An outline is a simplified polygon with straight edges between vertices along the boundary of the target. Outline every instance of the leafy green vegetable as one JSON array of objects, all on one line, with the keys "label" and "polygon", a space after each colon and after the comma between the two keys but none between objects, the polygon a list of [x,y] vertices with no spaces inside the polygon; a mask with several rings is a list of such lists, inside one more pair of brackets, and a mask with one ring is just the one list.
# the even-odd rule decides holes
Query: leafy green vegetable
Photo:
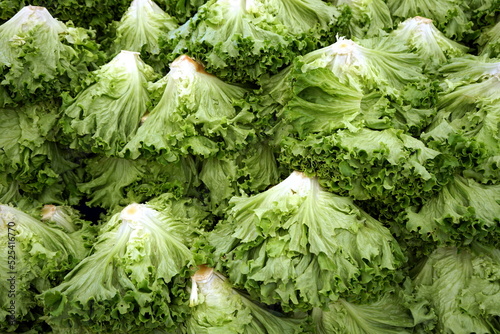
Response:
[{"label": "leafy green vegetable", "polygon": [[395,22],[398,23],[412,17],[421,16],[433,20],[437,25],[438,30],[442,31],[448,37],[459,41],[466,38],[468,34],[473,34],[472,28],[473,24],[466,13],[466,6],[463,6],[461,1],[457,0],[388,0],[387,3]]},{"label": "leafy green vegetable", "polygon": [[324,2],[316,0],[298,0],[283,2],[275,0],[259,1],[231,0],[211,0],[199,8],[198,12],[179,28],[171,32],[165,42],[164,48],[174,55],[187,54],[205,64],[207,71],[216,75],[220,78],[236,84],[256,80],[265,73],[275,73],[283,67],[289,64],[298,53],[311,51],[325,38],[328,44],[328,37],[335,34],[338,11]]},{"label": "leafy green vegetable", "polygon": [[472,332],[485,334],[498,332],[498,319],[500,307],[500,291],[499,276],[500,254],[498,249],[488,247],[475,243],[469,248],[458,249],[453,247],[436,249],[424,263],[415,269],[414,289],[415,296],[425,298],[437,316],[436,321],[425,322],[420,326],[423,332],[431,332],[463,334]]},{"label": "leafy green vegetable", "polygon": [[462,246],[476,241],[498,247],[500,219],[500,201],[500,185],[481,185],[470,179],[455,175],[443,189],[421,207],[416,210],[407,209],[408,220],[407,225],[408,229],[420,233],[422,237],[431,239],[442,245]]},{"label": "leafy green vegetable", "polygon": [[208,159],[202,159],[199,175],[200,179],[208,190],[205,200],[214,213],[222,213],[227,206],[228,202],[233,196],[238,195],[244,192],[247,194],[254,194],[264,190],[268,187],[279,182],[280,172],[275,153],[270,146],[262,142],[256,142],[251,144],[246,148],[240,151],[228,152],[224,152],[220,156],[216,156]]},{"label": "leafy green vegetable", "polygon": [[279,303],[286,310],[326,306],[331,300],[343,297],[355,300],[368,300],[375,297],[392,281],[398,279],[397,269],[404,259],[397,243],[385,227],[353,204],[349,198],[337,196],[322,189],[317,180],[294,171],[288,178],[266,191],[250,197],[240,196],[232,199],[224,221],[220,222],[208,237],[215,250],[215,255],[221,259],[221,265],[234,285],[245,289],[254,297],[267,304]]},{"label": "leafy green vegetable", "polygon": [[192,158],[188,156],[174,163],[163,164],[143,159],[133,160],[121,158],[98,156],[85,160],[85,175],[82,181],[77,184],[79,190],[88,196],[87,206],[111,209],[125,206],[133,202],[142,202],[167,192],[174,194],[178,197],[190,195],[194,187],[198,185],[198,176],[196,172],[196,165]]},{"label": "leafy green vegetable", "polygon": [[421,138],[430,146],[438,149],[444,153],[449,153],[458,158],[462,166],[466,168],[473,168],[489,158],[500,155],[500,130],[498,126],[500,119],[500,97],[497,90],[500,82],[498,76],[498,62],[485,61],[475,58],[466,57],[456,59],[448,65],[442,68],[442,72],[446,74],[448,78],[445,93],[440,96],[437,105],[439,111]]},{"label": "leafy green vegetable", "polygon": [[393,26],[391,14],[385,1],[379,0],[332,0],[331,2],[340,8],[344,6],[348,8],[352,13],[352,17],[349,21],[348,26],[349,35],[353,38],[361,38],[378,36],[385,30]]},{"label": "leafy green vegetable", "polygon": [[205,72],[202,66],[187,56],[181,56],[171,64],[169,73],[156,84],[163,92],[160,101],[147,116],[135,134],[126,145],[122,153],[125,157],[135,159],[139,157],[152,158],[164,162],[176,162],[180,157],[192,154],[207,157],[213,156],[220,150],[224,149],[233,150],[240,149],[246,145],[248,138],[253,136],[254,132],[250,124],[253,119],[253,115],[244,101],[244,96],[248,91],[244,88],[226,83],[216,77]]},{"label": "leafy green vegetable", "polygon": [[80,328],[93,332],[117,333],[125,331],[129,333],[151,333],[155,329],[172,330],[183,320],[187,298],[183,292],[188,266],[193,264],[193,256],[186,243],[191,240],[196,227],[184,220],[178,219],[168,211],[158,211],[149,205],[133,203],[111,217],[107,223],[102,226],[92,254],[79,263],[66,277],[64,282],[53,288],[45,291],[41,296],[46,310],[50,317],[49,323],[61,330],[71,331],[72,328]]},{"label": "leafy green vegetable", "polygon": [[404,300],[400,291],[395,292],[388,292],[376,301],[371,303],[359,304],[349,302],[343,299],[337,301],[329,304],[326,310],[318,308],[313,309],[311,316],[316,329],[315,333],[320,334],[341,333],[364,334],[408,334],[413,333],[414,321],[410,312],[404,304]]},{"label": "leafy green vegetable", "polygon": [[166,13],[178,20],[179,23],[184,23],[197,12],[198,8],[202,6],[207,0],[157,0],[156,2],[164,9]]},{"label": "leafy green vegetable", "polygon": [[192,281],[190,305],[193,308],[186,324],[188,334],[219,333],[302,333],[301,320],[288,318],[274,314],[258,305],[234,289],[229,281],[219,273],[205,266],[201,266],[199,270],[191,277]]},{"label": "leafy green vegetable", "polygon": [[422,74],[421,61],[416,54],[409,53],[402,44],[393,42],[386,38],[377,38],[360,40],[359,43],[341,37],[334,44],[308,53],[300,58],[300,71],[305,72],[317,68],[325,68],[331,70],[339,79],[342,83],[368,92],[377,89],[387,94],[398,97],[404,94],[408,85],[414,85],[420,82],[430,81]]},{"label": "leafy green vegetable", "polygon": [[424,17],[416,16],[418,17],[410,18],[399,24],[398,28],[390,33],[388,37],[398,40],[408,46],[410,50],[418,54],[423,59],[427,60],[424,66],[428,70],[434,70],[439,66],[444,64],[451,58],[462,56],[468,51],[467,47],[458,43],[447,37],[436,28],[432,20]]},{"label": "leafy green vegetable", "polygon": [[152,0],[134,0],[117,25],[116,32],[116,36],[113,40],[112,46],[113,54],[116,55],[122,50],[141,52],[141,58],[160,72],[165,66],[158,58],[160,51],[160,46],[159,39],[164,35],[178,27],[177,20],[166,13]]},{"label": "leafy green vegetable", "polygon": [[2,74],[0,83],[9,95],[9,99],[0,93],[0,107],[10,104],[29,101],[41,101],[47,97],[55,97],[63,91],[75,92],[81,88],[81,82],[103,57],[96,44],[92,39],[92,32],[81,28],[65,24],[52,17],[45,7],[25,6],[9,20],[0,26],[0,69]]},{"label": "leafy green vegetable", "polygon": [[14,108],[0,108],[0,153],[0,198],[4,197],[2,202],[6,203],[10,202],[15,203],[25,195],[33,197],[31,201],[38,196],[48,198],[57,203],[67,202],[73,204],[79,200],[77,192],[72,191],[67,181],[73,182],[79,179],[75,173],[78,166],[75,162],[76,153],[63,148],[57,143],[49,141],[52,136],[58,117],[57,110],[58,104],[51,100],[32,104],[28,104]]},{"label": "leafy green vegetable", "polygon": [[429,148],[421,141],[400,131],[393,129],[380,130],[360,129],[359,131],[339,130],[335,134],[327,136],[311,136],[301,141],[290,138],[286,139],[280,159],[292,168],[302,170],[309,175],[316,175],[323,186],[330,191],[359,200],[375,200],[397,211],[416,201],[418,203],[438,190],[447,182],[456,166],[455,160],[443,155],[438,151]]},{"label": "leafy green vegetable", "polygon": [[65,274],[87,255],[88,251],[84,246],[82,239],[76,234],[67,234],[63,230],[50,226],[11,206],[0,204],[0,227],[1,253],[6,255],[0,266],[0,320],[0,330],[11,332],[34,324],[41,315],[35,296],[62,281]]},{"label": "leafy green vegetable", "polygon": [[139,127],[141,117],[146,113],[151,103],[147,85],[158,76],[151,67],[143,62],[137,52],[127,51],[121,51],[116,57],[93,73],[93,83],[78,94],[75,98],[66,100],[62,108],[63,115],[60,121],[61,132],[64,137],[61,141],[76,149],[86,152],[102,153],[111,156],[115,155],[122,149]]}]

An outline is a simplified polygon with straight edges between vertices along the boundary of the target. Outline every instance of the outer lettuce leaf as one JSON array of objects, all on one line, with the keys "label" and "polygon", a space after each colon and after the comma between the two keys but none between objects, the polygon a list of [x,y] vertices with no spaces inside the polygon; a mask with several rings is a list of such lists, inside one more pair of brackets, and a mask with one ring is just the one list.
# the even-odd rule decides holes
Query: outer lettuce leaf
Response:
[{"label": "outer lettuce leaf", "polygon": [[[320,45],[325,46],[334,41],[334,37],[336,33],[343,32],[343,22],[338,22],[341,14],[338,9],[327,2],[315,0],[295,0],[291,1],[273,0],[261,0],[263,4],[270,13],[277,18],[279,22],[283,24],[295,38],[299,44],[295,46],[302,52],[314,49]],[[345,12],[341,15],[347,15]]]},{"label": "outer lettuce leaf", "polygon": [[179,197],[191,194],[192,188],[198,185],[198,181],[195,163],[191,157],[184,158],[175,163],[163,164],[142,159],[134,160],[120,158],[96,156],[85,161],[86,174],[82,182],[78,184],[78,189],[87,195],[88,200],[87,205],[111,209],[124,206],[134,202],[142,202],[165,192],[173,192]]},{"label": "outer lettuce leaf", "polygon": [[279,182],[279,178],[281,173],[278,166],[276,154],[270,146],[264,142],[257,142],[251,144],[242,151],[228,152],[224,152],[221,156],[217,156],[207,159],[203,159],[199,175],[200,179],[208,190],[205,200],[214,213],[222,213],[228,205],[228,201],[234,196],[242,193],[253,194],[263,191],[268,187]]},{"label": "outer lettuce leaf", "polygon": [[407,229],[419,232],[423,238],[430,239],[441,245],[456,246],[467,245],[475,241],[498,247],[500,218],[500,185],[481,185],[472,180],[456,175],[443,189],[421,207],[416,209],[407,208]]},{"label": "outer lettuce leaf", "polygon": [[351,38],[362,38],[379,36],[385,30],[393,26],[391,14],[387,5],[384,1],[380,0],[332,0],[333,3],[340,7],[345,6],[352,12],[352,18],[349,20],[348,27],[349,34]]},{"label": "outer lettuce leaf", "polygon": [[88,251],[89,254],[97,235],[98,225],[88,220],[82,218],[82,214],[73,207],[65,205],[58,205],[46,204],[39,210],[38,215],[42,221],[60,229],[71,235],[72,237],[79,238]]},{"label": "outer lettuce leaf", "polygon": [[321,133],[328,134],[339,128],[346,128],[355,126],[362,113],[361,106],[361,102],[363,95],[361,90],[342,84],[337,78],[334,73],[327,69],[321,68],[308,71],[303,75],[297,76],[296,80],[293,84],[293,96],[286,105],[281,116],[298,133],[299,137],[303,137],[311,133]]},{"label": "outer lettuce leaf", "polygon": [[[88,254],[81,239],[76,235],[70,235],[60,229],[50,226],[11,206],[0,204],[0,237],[2,241],[1,250],[5,257],[1,264],[0,279],[0,320],[0,330],[11,332],[34,325],[40,318],[37,308],[38,304],[35,299],[36,295],[62,281],[63,276]],[[16,322],[12,323],[9,319],[10,313],[15,316]],[[15,303],[12,313],[9,309],[12,299]]]},{"label": "outer lettuce leaf", "polygon": [[429,119],[435,112],[433,108],[424,109],[420,108],[415,108],[407,101],[397,101],[377,90],[365,93],[358,88],[342,83],[333,72],[325,68],[314,68],[302,73],[290,73],[288,78],[283,78],[281,83],[290,90],[274,91],[269,91],[267,86],[280,78],[270,78],[264,89],[271,94],[276,93],[272,98],[277,104],[283,104],[282,108],[277,108],[277,116],[281,118],[282,127],[288,127],[288,131],[302,138],[313,133],[327,135],[334,133],[337,129],[349,129],[354,130],[365,127],[378,130],[390,128],[402,129],[411,133],[419,133],[429,123]]},{"label": "outer lettuce leaf", "polygon": [[500,21],[498,23],[486,30],[482,32],[477,41],[480,46],[480,55],[486,55],[490,57],[498,57],[500,54],[500,43],[498,42],[500,38]]},{"label": "outer lettuce leaf", "polygon": [[[479,103],[475,106],[463,103],[459,106],[458,101],[463,101],[463,99],[454,94],[457,102],[450,103],[454,106],[446,107],[439,111],[426,132],[422,134],[422,139],[428,143],[430,147],[434,147],[444,152],[449,152],[459,159],[462,166],[466,168],[474,168],[489,158],[500,155],[500,130],[498,127],[500,120],[500,99],[493,103],[485,102]],[[462,88],[460,91],[465,92]]]},{"label": "outer lettuce leaf", "polygon": [[234,289],[229,281],[219,273],[208,267],[201,267],[192,277],[192,282],[190,304],[192,308],[190,315],[186,323],[186,333],[191,334],[216,333],[259,333],[263,334],[272,333],[303,333],[301,326],[301,320],[288,318],[276,315],[258,305]]},{"label": "outer lettuce leaf", "polygon": [[158,56],[160,52],[160,36],[166,35],[170,31],[178,27],[177,20],[166,13],[152,0],[134,0],[117,25],[116,32],[116,36],[113,40],[112,46],[113,54],[116,55],[122,50],[141,52],[141,57],[144,61],[152,66],[159,71],[164,69],[165,65],[159,60]]},{"label": "outer lettuce leaf", "polygon": [[474,23],[475,37],[479,34],[481,29],[490,27],[494,25],[498,22],[498,15],[500,12],[500,1],[496,0],[472,0],[464,4],[468,11],[468,13],[471,17],[471,19]]},{"label": "outer lettuce leaf", "polygon": [[[461,57],[454,58],[447,64],[440,68],[440,73],[444,78],[441,84],[444,93],[448,93],[451,92],[458,87],[470,84],[479,83],[485,80],[498,75],[499,60],[495,58],[490,58],[486,55],[478,56],[468,54]],[[488,97],[486,90],[482,96],[483,97]]]},{"label": "outer lettuce leaf", "polygon": [[172,51],[173,55],[187,54],[205,64],[208,72],[213,73],[222,79],[238,83],[255,80],[265,72],[275,72],[284,65],[291,62],[295,54],[289,50],[291,39],[285,26],[264,9],[261,3],[241,0],[211,0],[200,7],[197,13],[179,28],[171,32],[169,37],[165,42],[164,48]]},{"label": "outer lettuce leaf", "polygon": [[284,139],[279,160],[295,169],[300,169],[308,174],[317,176],[321,184],[330,191],[359,200],[365,200],[376,201],[384,207],[397,211],[415,202],[417,206],[424,199],[429,197],[446,183],[457,164],[454,159],[428,147],[420,140],[405,134],[401,130],[389,129],[378,131],[364,128],[357,131],[340,130],[330,136],[318,136],[310,135],[302,141],[290,138]]},{"label": "outer lettuce leaf", "polygon": [[429,84],[429,79],[422,74],[421,61],[417,55],[408,52],[405,46],[385,38],[378,38],[361,40],[357,43],[341,37],[333,44],[327,47],[316,50],[307,54],[300,58],[298,68],[302,73],[317,68],[323,68],[330,69],[339,79],[341,83],[351,86],[366,92],[377,90],[396,98],[402,98],[411,86],[420,85],[424,87]]},{"label": "outer lettuce leaf", "polygon": [[172,330],[184,319],[185,305],[187,298],[183,291],[186,281],[187,268],[193,262],[193,256],[186,243],[192,236],[196,228],[185,221],[172,216],[169,212],[159,212],[145,204],[134,203],[111,217],[107,223],[103,225],[92,253],[82,261],[68,274],[60,285],[45,291],[41,296],[46,311],[49,316],[48,322],[60,329],[80,328],[89,332],[124,333],[152,333],[155,329]]},{"label": "outer lettuce leaf", "polygon": [[468,177],[474,178],[476,180],[484,184],[500,184],[500,155],[496,155],[487,159],[478,165],[473,167],[474,168],[464,170],[463,174]]},{"label": "outer lettuce leaf", "polygon": [[473,33],[472,28],[473,24],[467,14],[468,7],[461,1],[457,0],[446,0],[442,1],[434,0],[388,0],[387,3],[395,22],[398,23],[412,17],[419,16],[431,19],[437,24],[437,28],[445,34],[449,38],[459,41],[466,39],[468,35]]},{"label": "outer lettuce leaf", "polygon": [[435,27],[433,20],[418,16],[406,20],[398,25],[398,28],[390,33],[389,37],[397,40],[406,45],[413,52],[417,53],[420,57],[426,61],[424,65],[427,71],[432,71],[436,70],[438,66],[445,64],[449,59],[465,55],[468,49],[465,45],[462,45],[448,38]]},{"label": "outer lettuce leaf", "polygon": [[215,255],[221,259],[221,264],[236,287],[245,288],[251,296],[267,304],[279,304],[287,311],[295,309],[308,309],[325,306],[331,301],[341,297],[359,301],[374,298],[387,288],[388,283],[399,279],[397,270],[403,261],[401,250],[389,231],[379,222],[355,206],[349,198],[336,196],[322,189],[317,180],[295,171],[285,180],[266,191],[250,197],[244,196],[234,197],[223,221],[218,224],[208,239],[215,249]]},{"label": "outer lettuce leaf", "polygon": [[389,291],[380,298],[374,302],[362,304],[351,303],[343,299],[337,301],[329,304],[325,310],[318,308],[313,309],[312,314],[312,321],[316,329],[315,333],[320,334],[340,334],[344,333],[361,334],[408,334],[413,333],[414,321],[410,312],[405,305],[405,300],[401,295],[401,291],[393,292]]},{"label": "outer lettuce leaf", "polygon": [[439,98],[437,106],[440,109],[430,125],[422,136],[428,145],[441,151],[452,154],[457,157],[464,168],[474,169],[488,159],[500,154],[500,148],[499,144],[500,132],[498,125],[500,118],[500,96],[498,92],[500,85],[498,74],[498,68],[499,64],[497,60],[473,57],[456,58],[448,65],[443,67],[442,71],[447,77],[444,87],[445,91]]},{"label": "outer lettuce leaf", "polygon": [[9,97],[1,96],[0,107],[13,103],[32,101],[41,101],[45,98],[56,96],[63,91],[75,92],[80,88],[81,82],[97,65],[103,58],[99,51],[96,43],[92,41],[93,33],[82,28],[76,28],[65,24],[52,17],[45,7],[25,6],[9,20],[0,26],[0,68],[2,72],[2,79],[0,83],[8,93]]},{"label": "outer lettuce leaf", "polygon": [[29,104],[16,108],[6,108],[0,109],[0,131],[2,135],[0,142],[0,183],[4,189],[0,189],[0,195],[4,203],[15,202],[25,195],[37,197],[47,191],[53,194],[41,197],[53,197],[55,202],[59,203],[64,202],[64,196],[69,203],[74,204],[77,199],[78,195],[66,181],[74,181],[78,179],[76,172],[78,165],[74,162],[76,158],[75,154],[53,142],[48,141],[48,138],[53,136],[53,130],[58,118],[57,111],[58,105],[53,100],[33,104]]},{"label": "outer lettuce leaf", "polygon": [[234,150],[243,148],[254,134],[251,124],[254,117],[243,99],[249,91],[244,88],[226,83],[216,77],[205,72],[202,66],[189,57],[181,56],[170,65],[170,71],[161,81],[156,84],[163,92],[160,100],[153,110],[147,116],[135,135],[129,141],[122,152],[124,156],[134,159],[141,157],[156,159],[165,162],[177,161],[180,157],[192,154],[207,157],[215,155],[221,149]]},{"label": "outer lettuce leaf", "polygon": [[184,23],[196,13],[199,7],[201,7],[207,0],[157,0],[156,2],[171,16],[173,17],[181,23]]},{"label": "outer lettuce leaf", "polygon": [[41,6],[45,7],[56,17],[64,22],[71,21],[77,26],[89,29],[95,29],[100,42],[108,37],[105,33],[108,31],[109,25],[113,20],[118,21],[125,12],[127,8],[130,4],[130,0],[61,0],[57,1],[37,0],[25,1],[27,0],[9,0],[0,2],[0,20],[7,20],[19,10],[28,5]]},{"label": "outer lettuce leaf", "polygon": [[139,126],[141,117],[146,113],[151,103],[147,86],[149,82],[154,80],[157,76],[153,69],[142,61],[137,52],[122,51],[109,62],[93,73],[93,83],[82,91],[73,99],[69,99],[63,104],[62,111],[63,115],[60,121],[61,132],[64,137],[59,140],[73,148],[88,152],[102,153],[111,156],[115,155],[121,150],[134,134]]},{"label": "outer lettuce leaf", "polygon": [[173,50],[173,55],[188,54],[204,63],[208,71],[227,81],[235,83],[256,82],[263,74],[273,74],[292,62],[296,55],[314,50],[319,46],[331,42],[333,36],[342,29],[342,22],[337,22],[337,17],[341,15],[336,8],[318,0],[296,0],[292,1],[270,0],[257,1],[235,0],[211,0],[204,4],[194,16],[179,28],[171,32],[163,47],[168,51]]},{"label": "outer lettuce leaf", "polygon": [[500,254],[498,249],[488,247],[478,244],[473,244],[470,248],[458,249],[453,247],[436,249],[424,263],[415,269],[414,288],[414,296],[426,299],[428,303],[437,316],[437,321],[424,323],[420,326],[424,332],[430,332],[430,328],[434,328],[433,332],[461,334],[472,333],[483,334],[496,333],[498,329],[498,319],[500,307]]}]

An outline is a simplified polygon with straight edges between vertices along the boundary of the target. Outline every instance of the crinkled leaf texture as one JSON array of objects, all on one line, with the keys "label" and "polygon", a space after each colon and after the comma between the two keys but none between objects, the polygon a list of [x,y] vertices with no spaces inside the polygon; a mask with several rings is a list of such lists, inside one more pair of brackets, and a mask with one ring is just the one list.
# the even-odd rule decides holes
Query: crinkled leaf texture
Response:
[{"label": "crinkled leaf texture", "polygon": [[395,22],[398,23],[412,17],[419,16],[431,19],[435,21],[439,30],[444,32],[447,37],[458,41],[465,40],[469,34],[473,34],[473,23],[460,0],[400,0],[388,0],[387,3]]},{"label": "crinkled leaf texture", "polygon": [[248,138],[252,137],[254,133],[251,123],[254,117],[243,99],[248,90],[238,86],[229,84],[204,71],[201,65],[188,56],[180,56],[170,66],[170,71],[165,77],[155,84],[163,93],[159,102],[147,116],[135,134],[126,145],[122,153],[126,157],[135,159],[141,156],[168,162],[176,161],[181,157],[191,154],[207,157],[213,156],[220,150],[234,150],[241,149],[246,146]]},{"label": "crinkled leaf texture", "polygon": [[0,107],[13,102],[41,101],[48,96],[52,97],[64,91],[76,92],[80,87],[81,82],[101,61],[103,57],[96,43],[91,39],[93,35],[91,31],[65,24],[52,17],[45,7],[25,6],[9,20],[0,26],[0,68],[2,75],[0,84],[7,89],[12,100],[0,96]]},{"label": "crinkled leaf texture", "polygon": [[352,13],[352,17],[349,21],[348,26],[349,35],[353,38],[359,38],[372,37],[381,35],[383,31],[393,26],[391,14],[385,1],[379,0],[337,0],[331,1],[337,5],[336,6],[341,7],[346,6]]},{"label": "crinkled leaf texture", "polygon": [[302,73],[317,68],[323,68],[331,70],[339,79],[341,83],[356,88],[361,91],[368,92],[379,90],[395,98],[401,99],[409,86],[424,85],[430,81],[422,72],[422,63],[417,55],[409,52],[404,45],[384,37],[360,40],[356,42],[341,36],[336,42],[328,46],[308,53],[298,59],[298,68]]},{"label": "crinkled leaf texture", "polygon": [[96,156],[85,161],[85,176],[82,182],[77,184],[79,190],[87,196],[88,200],[87,205],[94,207],[100,207],[111,209],[124,206],[132,202],[142,202],[167,192],[172,193],[179,197],[192,194],[193,188],[199,184],[194,160],[190,157],[183,158],[176,162],[164,164],[144,159],[133,160],[121,158]]},{"label": "crinkled leaf texture", "polygon": [[389,281],[398,280],[397,270],[403,260],[401,250],[389,231],[379,222],[355,206],[349,198],[336,196],[322,189],[317,180],[294,171],[288,178],[266,191],[250,197],[235,197],[231,200],[226,219],[218,224],[208,239],[215,248],[215,255],[222,258],[222,266],[235,286],[244,288],[255,298],[267,304],[280,303],[286,311],[297,308],[308,309],[315,306],[320,307],[342,296],[358,300],[367,300],[376,296],[385,289]]},{"label": "crinkled leaf texture", "polygon": [[445,247],[438,248],[419,266],[415,268],[414,289],[414,296],[425,299],[438,318],[435,322],[421,324],[422,329],[435,327],[434,332],[461,334],[471,333],[484,334],[496,333],[498,329],[498,318],[500,314],[500,251],[496,248],[482,245],[474,242],[470,247],[463,248]]},{"label": "crinkled leaf texture", "polygon": [[183,220],[172,217],[168,211],[162,212],[155,210],[147,205],[133,203],[111,217],[107,223],[102,226],[92,253],[82,261],[68,274],[60,285],[46,291],[41,295],[46,311],[50,316],[49,323],[59,328],[70,330],[73,326],[80,327],[88,331],[112,333],[151,333],[154,329],[172,330],[183,320],[186,303],[184,290],[186,282],[185,275],[194,257],[186,243],[195,231],[192,225]]},{"label": "crinkled leaf texture", "polygon": [[[66,181],[76,181],[76,170],[78,166],[75,162],[75,153],[62,147],[57,143],[48,140],[53,134],[53,130],[58,118],[58,104],[51,100],[32,104],[28,104],[15,108],[0,108],[0,131],[2,135],[0,139],[0,184],[2,188],[0,192],[0,197],[4,203],[15,203],[18,196],[13,193],[30,196],[34,199],[44,193],[46,198],[53,197],[49,200],[58,203],[66,201],[74,204],[73,195],[77,196],[70,189]],[[66,190],[61,189],[61,185],[68,186]]]},{"label": "crinkled leaf texture", "polygon": [[315,333],[320,334],[342,334],[346,333],[355,334],[408,334],[413,333],[414,322],[410,310],[404,305],[405,301],[399,290],[393,291],[388,291],[377,300],[371,303],[352,303],[343,299],[330,303],[325,310],[318,308],[313,309],[312,314],[312,321],[316,329]]},{"label": "crinkled leaf texture", "polygon": [[247,333],[264,334],[272,333],[295,334],[302,333],[301,323],[303,319],[294,319],[284,317],[265,309],[234,289],[229,281],[219,273],[205,269],[200,269],[192,278],[191,297],[190,304],[192,308],[190,315],[186,322],[187,334],[194,334],[224,333],[231,334]]},{"label": "crinkled leaf texture", "polygon": [[454,159],[450,159],[439,152],[426,146],[423,142],[396,129],[387,129],[379,131],[363,128],[357,131],[340,130],[329,136],[310,135],[303,140],[288,138],[283,142],[280,160],[292,168],[317,176],[321,184],[331,191],[360,200],[375,200],[386,205],[391,205],[397,211],[430,196],[452,177],[449,173],[453,171],[455,167]]},{"label": "crinkled leaf texture", "polygon": [[397,29],[393,30],[389,35],[389,37],[399,41],[404,44],[412,51],[416,53],[426,61],[424,65],[427,71],[431,71],[436,70],[440,65],[444,65],[449,59],[465,55],[469,48],[464,45],[460,44],[449,38],[436,28],[432,20],[418,15],[417,17],[409,18],[399,24]]},{"label": "crinkled leaf texture", "polygon": [[248,145],[244,150],[230,152],[226,151],[219,155],[208,159],[201,160],[201,169],[199,175],[200,179],[208,190],[209,192],[206,197],[206,201],[215,213],[221,213],[226,209],[228,202],[233,196],[238,195],[242,192],[249,194],[255,194],[266,189],[266,188],[279,182],[280,173],[275,153],[267,143],[261,142],[257,142]]},{"label": "crinkled leaf texture", "polygon": [[[18,209],[7,205],[0,204],[0,238],[2,242],[0,249],[5,256],[0,265],[0,320],[0,331],[13,331],[19,325],[26,321],[34,321],[38,316],[33,313],[38,304],[35,298],[36,295],[62,281],[65,274],[87,255],[88,251],[84,246],[83,240],[76,235],[71,235],[60,229],[38,220]],[[17,323],[9,323],[11,300],[15,301],[13,314],[17,319]]]},{"label": "crinkled leaf texture", "polygon": [[121,51],[118,55],[93,73],[93,83],[80,92],[74,99],[68,99],[62,107],[62,116],[59,124],[63,137],[59,140],[72,148],[87,152],[101,153],[110,156],[118,154],[134,134],[139,126],[141,118],[146,114],[151,103],[148,88],[148,84],[158,77],[151,67],[144,63],[137,52],[127,51]]},{"label": "crinkled leaf texture", "polygon": [[165,35],[170,31],[178,27],[177,20],[166,13],[152,0],[133,0],[127,11],[122,17],[116,28],[116,36],[113,40],[111,50],[116,55],[122,50],[141,52],[141,57],[145,62],[149,64],[159,71],[164,70],[165,64],[159,60],[158,55],[160,52],[160,38]]},{"label": "crinkled leaf texture", "polygon": [[423,238],[430,239],[441,245],[449,245],[456,246],[467,245],[475,241],[498,247],[500,234],[500,185],[482,185],[471,179],[456,175],[453,179],[421,207],[415,210],[407,207],[407,229],[421,233]]},{"label": "crinkled leaf texture", "polygon": [[200,7],[197,13],[184,24],[170,33],[163,46],[166,50],[173,50],[172,55],[188,54],[204,63],[208,71],[229,82],[240,83],[256,80],[265,73],[275,73],[282,67],[291,62],[296,54],[291,47],[292,36],[284,25],[278,21],[262,3],[257,1],[233,0],[211,0]]}]

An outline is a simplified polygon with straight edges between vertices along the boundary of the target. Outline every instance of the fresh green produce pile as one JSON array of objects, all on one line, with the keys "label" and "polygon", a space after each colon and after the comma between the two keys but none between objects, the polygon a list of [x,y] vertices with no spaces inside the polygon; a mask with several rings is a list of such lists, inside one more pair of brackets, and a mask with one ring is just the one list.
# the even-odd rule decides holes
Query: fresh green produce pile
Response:
[{"label": "fresh green produce pile", "polygon": [[34,1],[0,0],[0,333],[190,333],[282,333],[355,334],[422,333],[500,334],[500,0],[156,0],[85,0]]}]

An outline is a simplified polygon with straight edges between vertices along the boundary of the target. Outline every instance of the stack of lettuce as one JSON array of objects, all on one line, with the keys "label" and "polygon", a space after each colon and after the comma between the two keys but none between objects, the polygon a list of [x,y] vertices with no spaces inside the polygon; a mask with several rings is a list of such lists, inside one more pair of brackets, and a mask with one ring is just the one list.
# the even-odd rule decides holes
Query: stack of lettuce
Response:
[{"label": "stack of lettuce", "polygon": [[1,279],[0,331],[8,333],[190,333],[457,333],[500,333],[500,117],[499,0],[413,0],[207,0],[33,1],[29,7],[24,1],[0,0],[0,221]]}]

